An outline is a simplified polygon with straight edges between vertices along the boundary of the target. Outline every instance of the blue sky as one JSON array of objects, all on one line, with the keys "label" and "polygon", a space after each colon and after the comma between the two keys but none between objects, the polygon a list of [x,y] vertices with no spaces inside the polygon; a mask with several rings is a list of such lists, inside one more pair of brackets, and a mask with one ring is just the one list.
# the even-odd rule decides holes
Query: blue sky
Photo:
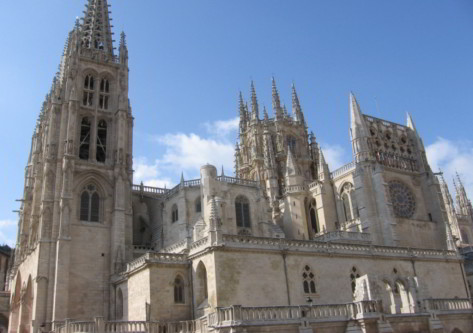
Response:
[{"label": "blue sky", "polygon": [[[122,28],[127,33],[130,61],[130,97],[135,118],[134,137],[135,182],[142,180],[151,185],[170,186],[178,181],[182,170],[187,179],[197,177],[200,165],[207,162],[224,165],[227,175],[232,172],[233,148],[236,138],[237,95],[240,89],[248,99],[250,79],[254,80],[260,104],[271,108],[271,76],[275,75],[282,98],[290,110],[290,84],[295,82],[308,125],[315,133],[324,150],[333,169],[351,160],[349,136],[348,93],[354,91],[364,113],[404,124],[406,111],[411,113],[422,136],[434,169],[442,167],[449,181],[455,169],[461,174],[469,192],[473,198],[473,139],[471,134],[473,103],[473,2],[469,0],[367,1],[268,1],[209,1],[110,0],[114,29],[117,41]],[[3,120],[0,125],[2,171],[1,175],[3,186],[0,192],[0,242],[12,243],[15,238],[17,199],[22,197],[24,169],[34,126],[42,102],[58,66],[66,35],[73,26],[75,17],[82,15],[85,1],[30,0],[26,1],[1,1],[0,6],[0,62],[2,77],[0,81],[0,108]]]}]

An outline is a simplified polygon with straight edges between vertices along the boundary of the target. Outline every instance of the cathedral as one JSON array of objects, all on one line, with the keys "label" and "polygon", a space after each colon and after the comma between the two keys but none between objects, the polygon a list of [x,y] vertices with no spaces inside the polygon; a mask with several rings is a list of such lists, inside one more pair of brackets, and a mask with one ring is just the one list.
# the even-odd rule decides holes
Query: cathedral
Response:
[{"label": "cathedral", "polygon": [[470,293],[473,271],[468,263],[473,261],[473,209],[460,178],[455,179],[456,197],[454,202],[441,173],[434,173],[428,162],[423,142],[410,114],[405,126],[365,114],[353,94],[348,95],[353,162],[331,171],[314,134],[309,130],[296,88],[292,86],[292,111],[281,104],[276,81],[272,79],[272,112],[260,107],[253,81],[246,101],[240,92],[237,108],[240,117],[234,176],[225,175],[212,165],[201,165],[199,179],[183,179],[173,189],[157,188],[133,183],[133,112],[128,96],[128,53],[125,33],[121,33],[117,55],[114,49],[107,0],[89,0],[83,15],[68,36],[58,71],[41,109],[34,131],[27,165],[14,260],[9,276],[11,289],[9,333],[193,332],[202,333],[285,332],[289,333],[344,332],[473,332],[473,312]]}]

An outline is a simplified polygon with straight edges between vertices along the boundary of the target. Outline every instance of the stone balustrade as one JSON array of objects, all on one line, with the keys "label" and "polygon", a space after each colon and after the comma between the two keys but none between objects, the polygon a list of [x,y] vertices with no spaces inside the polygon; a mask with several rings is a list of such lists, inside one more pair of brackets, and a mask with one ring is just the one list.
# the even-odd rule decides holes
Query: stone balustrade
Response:
[{"label": "stone balustrade", "polygon": [[168,253],[177,253],[182,252],[182,251],[187,249],[188,247],[188,240],[187,238],[179,242],[173,244],[167,247],[163,250],[163,252]]},{"label": "stone balustrade", "polygon": [[330,174],[330,178],[333,179],[334,179],[341,176],[346,174],[354,170],[356,166],[356,163],[353,161],[337,169]]},{"label": "stone balustrade", "polygon": [[[301,321],[311,322],[330,321],[345,321],[372,318],[379,318],[383,313],[383,306],[381,300],[367,300],[358,302],[339,304],[325,304],[290,306],[248,307],[236,305],[228,307],[217,307],[215,312],[195,320],[175,322],[143,321],[116,321],[104,322],[103,317],[96,317],[94,321],[77,321],[67,320],[53,325],[53,332],[60,333],[101,333],[122,332],[137,333],[141,332],[154,333],[209,333],[209,328],[215,329],[226,328],[234,326],[250,326],[288,324],[295,324],[299,325]],[[425,299],[424,302],[427,313],[432,311],[473,313],[470,299]]]},{"label": "stone balustrade", "polygon": [[169,253],[147,252],[147,253],[136,259],[126,264],[126,272],[130,272],[148,263],[156,263],[187,264],[188,260],[187,255],[183,254]]},{"label": "stone balustrade", "polygon": [[428,249],[418,249],[399,247],[393,247],[363,244],[329,242],[314,240],[291,240],[279,238],[268,238],[237,235],[223,235],[223,241],[226,247],[245,248],[249,248],[273,250],[282,249],[316,253],[345,254],[357,254],[390,257],[422,258],[439,259],[460,259],[460,257],[455,251]]},{"label": "stone balustrade", "polygon": [[155,195],[163,195],[165,194],[170,190],[166,189],[148,186],[145,186],[141,184],[139,185],[134,184],[133,186],[132,184],[132,191],[135,192],[150,194]]},{"label": "stone balustrade", "polygon": [[240,185],[254,187],[259,187],[259,182],[251,180],[239,178],[224,176],[218,176],[217,179],[217,181],[224,182],[226,183]]},{"label": "stone balustrade", "polygon": [[283,187],[283,194],[294,193],[304,192],[307,191],[308,187],[305,185],[290,185]]},{"label": "stone balustrade", "polygon": [[336,241],[345,241],[365,243],[371,243],[371,235],[368,233],[357,232],[337,231],[333,231],[331,232],[327,232],[315,237],[316,240],[325,242]]},{"label": "stone balustrade", "polygon": [[472,310],[472,304],[470,299],[466,298],[462,299],[458,298],[452,299],[425,299],[424,301],[425,309],[433,311],[455,311],[468,310]]}]

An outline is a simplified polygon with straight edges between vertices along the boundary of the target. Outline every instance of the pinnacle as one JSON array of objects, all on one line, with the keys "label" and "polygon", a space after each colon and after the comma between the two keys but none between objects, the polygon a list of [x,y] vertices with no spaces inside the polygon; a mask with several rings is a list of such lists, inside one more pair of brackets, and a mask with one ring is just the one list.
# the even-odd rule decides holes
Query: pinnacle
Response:
[{"label": "pinnacle", "polygon": [[[111,28],[109,14],[109,8],[106,0],[88,0],[84,14],[85,14],[81,28],[81,43],[83,48],[90,49],[100,50],[113,57],[113,45]],[[77,26],[77,20],[76,22],[76,28]]]}]

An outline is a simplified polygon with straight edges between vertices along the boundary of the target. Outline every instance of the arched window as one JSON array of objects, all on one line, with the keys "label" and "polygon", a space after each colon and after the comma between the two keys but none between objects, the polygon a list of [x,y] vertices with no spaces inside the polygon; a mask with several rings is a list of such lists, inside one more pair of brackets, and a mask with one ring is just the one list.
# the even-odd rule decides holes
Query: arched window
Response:
[{"label": "arched window", "polygon": [[87,75],[85,78],[84,82],[83,103],[84,106],[93,106],[94,88],[95,78],[91,75]]},{"label": "arched window", "polygon": [[178,208],[176,204],[175,203],[172,207],[171,220],[173,223],[177,221],[178,221]]},{"label": "arched window", "polygon": [[110,84],[108,79],[102,78],[100,84],[99,104],[99,108],[103,110],[108,110],[109,104],[109,103]]},{"label": "arched window", "polygon": [[178,304],[183,304],[185,303],[184,292],[184,283],[183,279],[179,276],[177,276],[174,281],[174,302]]},{"label": "arched window", "polygon": [[303,281],[303,289],[305,294],[314,294],[316,293],[315,280],[315,276],[312,271],[310,267],[311,266],[306,265],[304,268],[302,275]]},{"label": "arched window", "polygon": [[469,240],[468,235],[465,229],[460,229],[460,232],[463,244],[464,243],[469,243]]},{"label": "arched window", "polygon": [[342,201],[345,221],[350,221],[354,219],[359,217],[359,213],[358,206],[356,200],[354,186],[350,183],[345,183],[342,188],[340,196]]},{"label": "arched window", "polygon": [[207,273],[206,268],[202,261],[200,261],[197,267],[196,272],[197,283],[196,284],[196,303],[199,305],[206,301],[208,297],[208,290]]},{"label": "arched window", "polygon": [[100,199],[95,186],[93,185],[87,185],[83,190],[81,194],[80,207],[80,220],[90,222],[99,222],[100,204]]},{"label": "arched window", "polygon": [[249,202],[247,198],[242,196],[238,196],[235,201],[236,222],[237,226],[238,227],[249,228],[251,227],[250,214],[250,209]]},{"label": "arched window", "polygon": [[359,278],[360,278],[360,274],[357,269],[357,268],[353,266],[351,270],[350,278],[351,282],[351,286],[353,295],[354,295],[356,287],[356,279]]},{"label": "arched window", "polygon": [[296,154],[296,148],[297,142],[296,138],[292,136],[288,136],[287,139],[287,144],[290,150],[293,154]]},{"label": "arched window", "polygon": [[123,312],[124,314],[123,307],[124,306],[123,299],[123,294],[121,288],[118,288],[117,290],[116,303],[116,319],[119,320],[123,319]]},{"label": "arched window", "polygon": [[315,199],[312,199],[310,204],[309,207],[309,221],[312,231],[312,232],[314,235],[320,232],[318,224],[316,207],[316,203]]},{"label": "arched window", "polygon": [[201,199],[199,196],[195,201],[195,212],[197,213],[201,213]]},{"label": "arched window", "polygon": [[88,160],[89,158],[90,139],[91,125],[90,121],[87,117],[83,117],[81,122],[80,133],[79,155],[79,158],[83,160]]},{"label": "arched window", "polygon": [[101,120],[98,124],[97,129],[97,140],[96,145],[97,143],[96,152],[96,158],[97,162],[101,162],[104,163],[106,159],[106,155],[107,133],[107,123],[105,120]]}]

